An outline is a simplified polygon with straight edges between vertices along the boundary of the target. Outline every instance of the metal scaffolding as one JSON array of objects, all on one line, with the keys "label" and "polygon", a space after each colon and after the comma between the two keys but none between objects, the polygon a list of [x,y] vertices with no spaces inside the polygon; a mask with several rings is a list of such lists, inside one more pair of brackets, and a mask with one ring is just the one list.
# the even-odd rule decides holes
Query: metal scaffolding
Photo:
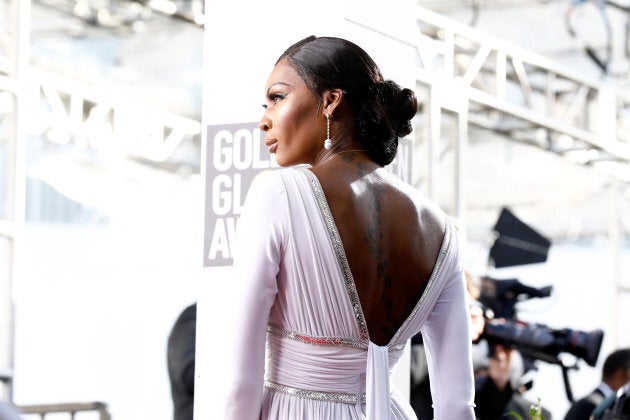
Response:
[{"label": "metal scaffolding", "polygon": [[435,142],[439,140],[433,127],[439,124],[440,108],[459,114],[466,123],[480,126],[562,156],[574,162],[599,168],[615,168],[608,173],[625,182],[630,182],[630,142],[622,128],[628,124],[622,120],[630,105],[629,96],[623,92],[616,92],[614,86],[590,80],[564,70],[550,60],[420,7],[418,15],[420,65],[417,71],[417,81],[429,89],[428,109],[426,113],[428,141]]},{"label": "metal scaffolding", "polygon": [[[455,156],[453,210],[462,232],[466,232],[466,206],[464,202],[465,178],[464,161],[468,144],[468,128],[473,125],[493,131],[506,140],[522,142],[563,157],[577,164],[587,166],[611,176],[611,207],[618,209],[620,198],[630,185],[630,145],[629,126],[630,94],[608,83],[589,80],[561,68],[553,61],[423,8],[419,7],[417,12],[419,37],[417,46],[420,63],[417,70],[417,83],[425,91],[423,137],[428,143],[428,194],[436,200],[441,150],[445,148],[445,140],[441,132],[441,121],[445,111],[456,115],[455,141],[449,142]],[[612,210],[609,237],[615,250],[613,271],[616,294],[627,292],[627,288],[621,287],[621,250],[624,245],[620,210]],[[613,301],[613,312],[619,309]]]}]

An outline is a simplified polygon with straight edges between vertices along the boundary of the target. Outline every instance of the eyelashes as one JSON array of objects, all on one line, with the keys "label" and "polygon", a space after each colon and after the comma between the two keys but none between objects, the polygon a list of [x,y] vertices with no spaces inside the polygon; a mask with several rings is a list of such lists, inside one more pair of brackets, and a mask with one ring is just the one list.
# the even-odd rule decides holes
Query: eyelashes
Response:
[{"label": "eyelashes", "polygon": [[[269,94],[267,98],[267,102],[270,102],[273,106],[281,100],[285,98],[285,95],[284,95],[277,93],[273,93],[275,94]],[[263,109],[268,109],[269,105],[270,104],[262,104]]]}]

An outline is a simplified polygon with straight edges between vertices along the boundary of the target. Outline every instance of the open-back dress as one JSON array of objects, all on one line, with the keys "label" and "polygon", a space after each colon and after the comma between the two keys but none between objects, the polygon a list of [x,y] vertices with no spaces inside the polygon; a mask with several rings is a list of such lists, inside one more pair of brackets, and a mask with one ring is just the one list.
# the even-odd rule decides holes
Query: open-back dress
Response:
[{"label": "open-back dress", "polygon": [[447,221],[442,245],[429,282],[412,312],[385,347],[371,342],[353,278],[336,225],[317,177],[308,168],[298,167],[266,171],[257,176],[251,186],[237,228],[234,259],[234,278],[238,300],[233,309],[237,332],[225,348],[228,377],[217,378],[222,394],[215,408],[223,420],[273,419],[292,420],[416,419],[415,414],[407,401],[394,387],[390,375],[409,339],[421,330],[426,349],[436,420],[473,420],[474,390],[463,270],[454,227]]}]

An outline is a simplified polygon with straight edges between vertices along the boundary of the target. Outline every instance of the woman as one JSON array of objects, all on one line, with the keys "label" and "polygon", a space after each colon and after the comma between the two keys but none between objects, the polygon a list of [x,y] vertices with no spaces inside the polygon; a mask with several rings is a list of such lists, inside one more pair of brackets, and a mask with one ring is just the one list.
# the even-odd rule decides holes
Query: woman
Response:
[{"label": "woman", "polygon": [[473,419],[473,385],[465,289],[456,233],[446,216],[418,192],[383,169],[396,155],[398,138],[409,134],[418,103],[413,92],[383,78],[377,66],[363,50],[345,39],[309,37],[291,46],[278,60],[266,83],[264,113],[260,125],[266,144],[282,169],[260,173],[250,188],[238,227],[234,269],[238,295],[235,339],[226,344],[229,356],[227,378],[217,378],[222,388],[216,408],[221,419],[410,419],[416,416],[404,397],[393,389],[389,376],[408,339],[421,330],[427,350],[436,419]]}]

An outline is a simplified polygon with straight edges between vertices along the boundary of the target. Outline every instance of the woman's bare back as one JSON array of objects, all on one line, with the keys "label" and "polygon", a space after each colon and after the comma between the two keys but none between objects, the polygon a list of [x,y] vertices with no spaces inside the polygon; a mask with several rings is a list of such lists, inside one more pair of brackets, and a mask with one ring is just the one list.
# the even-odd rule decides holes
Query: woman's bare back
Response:
[{"label": "woman's bare back", "polygon": [[442,244],[445,228],[444,216],[431,202],[377,165],[356,155],[348,155],[337,161],[312,169],[321,184],[339,232],[355,283],[369,332],[370,340],[379,345],[387,345],[418,302],[430,278]]}]

